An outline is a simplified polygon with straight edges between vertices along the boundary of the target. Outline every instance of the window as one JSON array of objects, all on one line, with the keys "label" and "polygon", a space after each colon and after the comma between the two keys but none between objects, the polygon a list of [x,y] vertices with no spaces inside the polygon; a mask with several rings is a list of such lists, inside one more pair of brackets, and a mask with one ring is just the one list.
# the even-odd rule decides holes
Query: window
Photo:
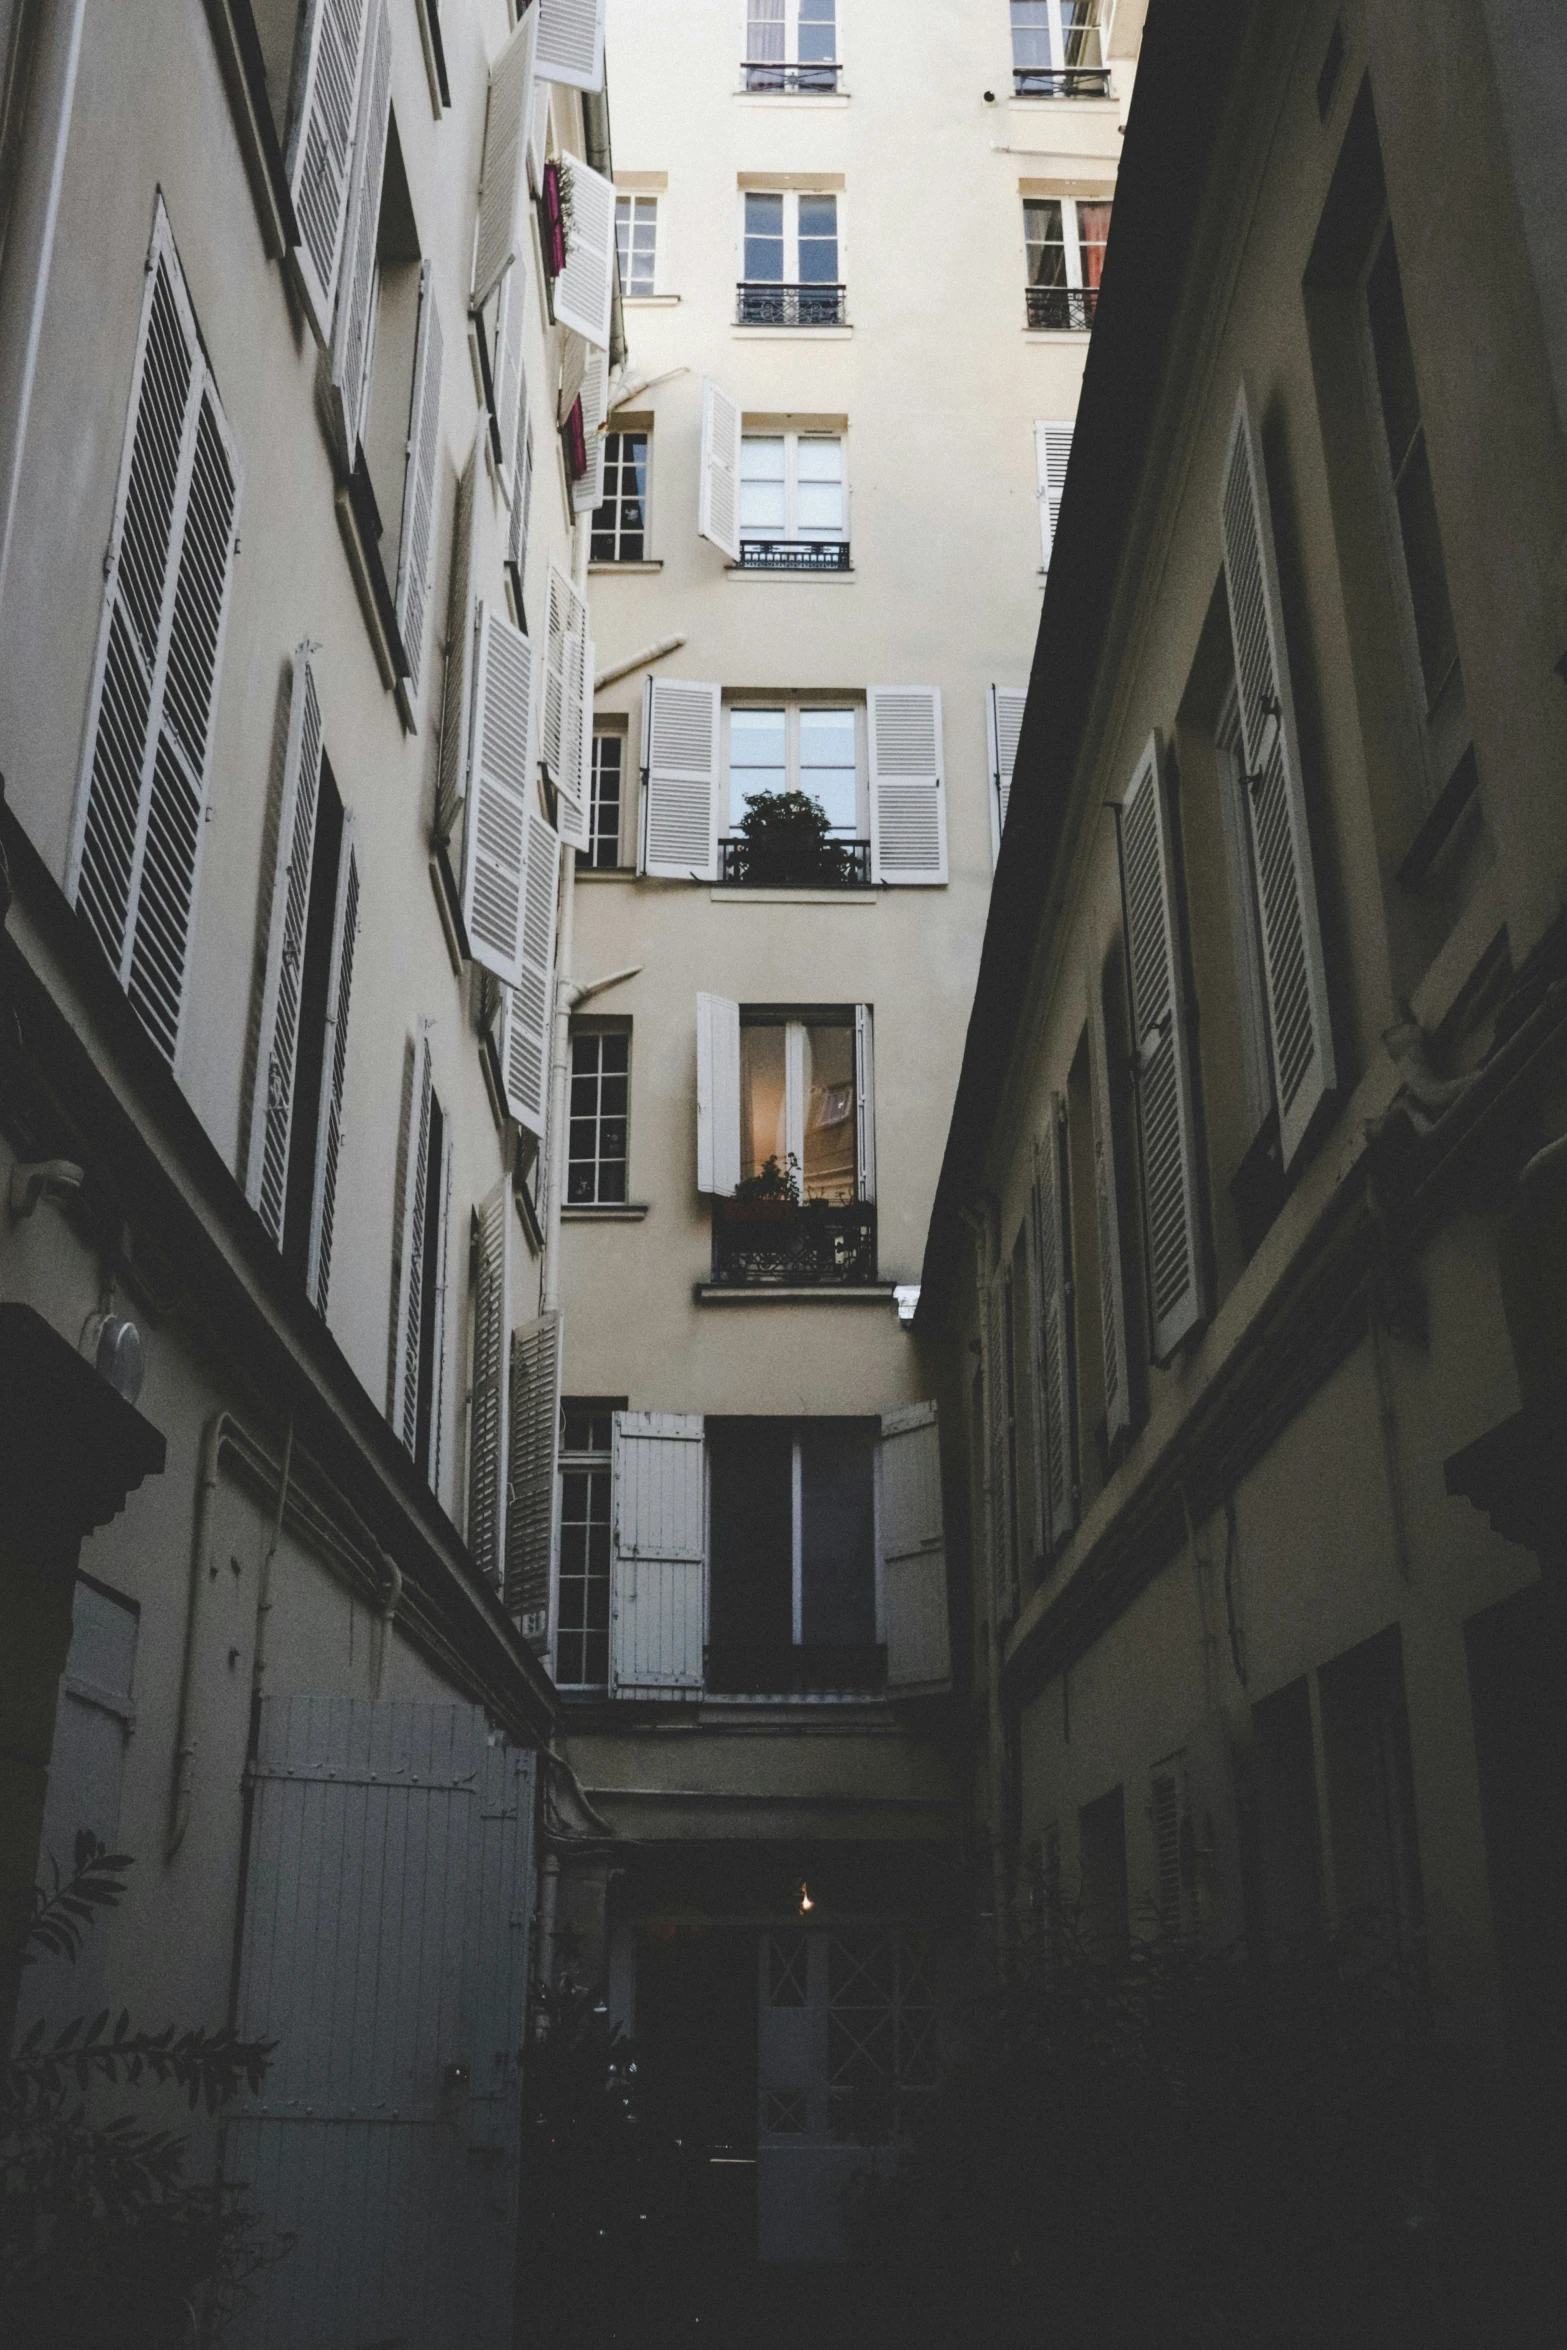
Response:
[{"label": "window", "polygon": [[736,828],[758,795],[798,791],[811,798],[826,817],[830,834],[838,840],[855,839],[859,823],[859,711],[854,707],[792,702],[766,707],[734,706],[728,711],[730,750],[729,821]]},{"label": "window", "polygon": [[617,733],[597,733],[593,736],[588,864],[593,869],[613,869],[619,867],[624,770],[625,738]]},{"label": "window", "polygon": [[855,1028],[851,1023],[794,1021],[741,1021],[741,1140],[742,1180],[762,1178],[769,1163],[793,1176],[800,1199],[846,1203],[858,1197]]},{"label": "window", "polygon": [[658,198],[654,195],[619,194],[616,199],[616,234],[622,296],[629,300],[653,295],[656,286]]},{"label": "window", "polygon": [[444,1427],[444,1388],[446,1267],[452,1152],[447,1120],[434,1089],[428,1028],[422,1028],[411,1046],[405,1071],[404,1118],[399,1151],[399,1207],[394,1288],[397,1305],[391,1381],[391,1417],[395,1431],[433,1491],[440,1492]]},{"label": "window", "polygon": [[742,69],[746,90],[765,92],[816,92],[836,90],[839,70],[836,60],[836,0],[748,0],[746,48]]},{"label": "window", "polygon": [[708,1419],[707,1423],[710,1487],[710,1623],[707,1680],[709,1688],[742,1692],[881,1686],[886,1658],[877,1645],[875,1489],[876,1422],[859,1420]]},{"label": "window", "polygon": [[1027,325],[1034,329],[1085,331],[1092,327],[1113,206],[1109,200],[1066,197],[1025,198],[1023,203],[1027,270]]},{"label": "window", "polygon": [[814,1011],[747,1010],[713,995],[698,997],[698,1189],[714,1196],[713,1281],[722,1286],[866,1284],[876,1280],[873,1018],[871,1006],[824,1007]]},{"label": "window", "polygon": [[804,326],[841,324],[844,318],[844,289],[840,279],[838,197],[832,192],[761,192],[749,189],[743,196],[743,269],[737,315],[740,324]]},{"label": "window", "polygon": [[1104,57],[1100,0],[1011,0],[1014,89],[1018,96],[1069,97],[1103,96],[1109,93],[1109,72]]},{"label": "window", "polygon": [[619,1032],[575,1034],[572,1039],[566,1200],[571,1205],[623,1205],[627,1195],[629,1033]]},{"label": "window", "polygon": [[567,1397],[561,1407],[561,1505],[555,1679],[562,1688],[604,1689],[609,1681],[609,1659],[612,1433],[614,1401]]},{"label": "window", "polygon": [[640,562],[646,559],[647,537],[648,432],[611,432],[604,436],[604,499],[592,515],[589,559],[595,562]]},{"label": "window", "polygon": [[774,433],[747,433],[742,436],[739,510],[742,566],[746,568],[848,569],[847,507],[842,436],[830,433],[785,431]]}]

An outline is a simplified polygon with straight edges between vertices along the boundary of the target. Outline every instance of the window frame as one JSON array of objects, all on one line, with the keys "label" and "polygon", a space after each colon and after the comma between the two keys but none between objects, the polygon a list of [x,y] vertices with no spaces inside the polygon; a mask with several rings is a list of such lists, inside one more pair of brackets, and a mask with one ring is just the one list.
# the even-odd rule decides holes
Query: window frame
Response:
[{"label": "window frame", "polygon": [[[559,1537],[554,1577],[554,1637],[552,1647],[552,1675],[558,1689],[590,1695],[609,1695],[612,1674],[610,1619],[613,1585],[613,1414],[624,1407],[623,1399],[561,1397],[556,1472],[559,1489]],[[566,1480],[569,1474],[604,1478],[607,1496],[603,1577],[605,1616],[603,1634],[605,1670],[603,1679],[566,1680],[560,1673],[562,1637],[579,1637],[583,1642],[583,1663],[587,1663],[587,1643],[593,1632],[586,1603],[596,1577],[591,1569],[591,1544],[585,1544],[583,1574],[569,1579],[582,1582],[584,1604],[582,1625],[564,1626],[562,1605],[565,1583]],[[567,1448],[567,1433],[574,1421],[606,1421],[605,1446]],[[592,1488],[590,1483],[587,1496],[590,1515],[579,1522],[590,1531],[595,1521],[591,1514]]]},{"label": "window frame", "polygon": [[[851,542],[846,429],[803,426],[769,426],[742,420],[737,507],[740,545],[776,545],[848,548]],[[833,442],[838,449],[841,522],[837,531],[803,530],[798,519],[799,453],[802,442]],[[747,443],[781,440],[784,446],[784,527],[778,533],[749,530],[744,520],[745,458]]]},{"label": "window frame", "polygon": [[1054,290],[1033,278],[1029,270],[1029,252],[1037,245],[1042,251],[1050,241],[1030,236],[1030,213],[1033,208],[1055,204],[1061,213],[1065,277],[1061,290],[1098,294],[1098,285],[1089,286],[1084,278],[1082,262],[1083,245],[1079,205],[1103,205],[1113,212],[1114,197],[1034,194],[1026,193],[1021,196],[1024,224],[1025,285],[1028,291],[1042,292]]},{"label": "window frame", "polygon": [[[622,302],[654,299],[662,289],[662,227],[659,191],[616,187],[615,196],[615,234],[617,265],[619,269]],[[652,216],[652,258],[648,284],[634,286],[628,260],[634,261],[636,254],[635,235],[638,206],[648,207]],[[623,242],[621,210],[627,207],[626,237]]]},{"label": "window frame", "polygon": [[[591,871],[622,871],[630,869],[624,857],[624,846],[628,796],[627,779],[635,773],[628,759],[629,737],[625,727],[602,725],[594,730],[590,757],[589,824],[589,847],[581,861]],[[615,822],[612,835],[606,827],[600,840],[600,789],[601,767],[599,748],[601,742],[614,742],[619,748]],[[613,858],[600,857],[599,850],[606,845],[613,846]]]},{"label": "window frame", "polygon": [[[813,289],[823,291],[846,285],[845,232],[845,191],[842,187],[820,188],[792,188],[745,185],[738,190],[738,283],[743,285],[793,287],[803,286],[799,264],[799,207],[801,197],[830,199],[834,205],[836,264],[837,276],[832,280],[810,280]],[[778,279],[750,278],[746,269],[748,199],[753,196],[777,196],[783,204],[783,267]]]},{"label": "window frame", "polygon": [[[1043,0],[1049,60],[1046,65],[1020,66],[1017,58],[1018,26],[1011,12],[1017,0],[1010,0],[1009,23],[1014,98],[1056,100],[1111,95],[1110,63],[1105,48],[1108,30],[1099,6],[1091,0],[1092,20],[1080,30],[1096,35],[1099,53],[1097,63],[1091,65],[1067,59],[1066,29],[1062,20],[1062,0]],[[1077,76],[1092,77],[1099,85],[1097,89],[1062,87],[1029,90],[1023,86],[1025,80],[1052,78],[1066,84]]]},{"label": "window frame", "polygon": [[[629,1201],[629,1124],[631,1032],[630,1022],[585,1021],[572,1026],[567,1084],[566,1194],[563,1205],[570,1209],[624,1207]],[[603,1105],[603,1087],[606,1076],[624,1078],[627,1105],[618,1118],[625,1130],[625,1152],[621,1157],[605,1156],[602,1133],[607,1118]],[[592,1112],[593,1148],[591,1159],[574,1156],[573,1140],[576,1129],[590,1122],[577,1114],[575,1088],[579,1079],[591,1076],[596,1079],[595,1105]],[[603,1044],[623,1039],[626,1062],[625,1071],[606,1071],[603,1064]],[[573,1173],[586,1166],[593,1170],[593,1197],[580,1199],[573,1192]],[[603,1188],[604,1169],[619,1165],[622,1183],[618,1196],[605,1196]],[[592,1070],[578,1070],[578,1046],[597,1046],[596,1065]]]},{"label": "window frame", "polygon": [[[802,59],[800,55],[801,0],[782,0],[783,55],[776,59],[751,56],[753,41],[751,0],[746,0],[740,66],[742,94],[754,95],[831,95],[838,91],[842,59]],[[834,50],[838,48],[838,0],[831,0]],[[751,78],[760,72],[778,76],[774,83]],[[814,16],[806,21],[817,24],[823,19]]]},{"label": "window frame", "polygon": [[[604,498],[589,516],[589,559],[592,564],[636,565],[650,561],[650,508],[652,429],[648,424],[605,432],[604,441]],[[626,441],[642,441],[641,488],[635,502],[640,503],[642,514],[640,529],[635,533],[642,540],[641,551],[635,554],[621,551],[621,542],[631,532],[623,517],[628,500],[625,493]],[[606,536],[613,538],[614,552],[598,552],[593,542]],[[610,526],[602,525],[599,518],[608,512],[614,516]],[[615,488],[611,494],[610,483],[613,465]]]},{"label": "window frame", "polygon": [[[785,1168],[792,1159],[803,1185],[805,1162],[805,1092],[804,1071],[806,1030],[813,1028],[843,1028],[849,1034],[855,1079],[855,1170],[852,1196],[834,1205],[874,1205],[874,1184],[868,1190],[865,1170],[874,1166],[874,1104],[866,1077],[854,1008],[838,1006],[792,1008],[781,1012],[765,1006],[742,1007],[740,1019],[742,1038],[746,1029],[782,1029],[784,1037],[785,1105]],[[745,1131],[742,1075],[741,1126],[741,1163],[744,1167]],[[861,1121],[872,1128],[871,1148],[867,1149]]]},{"label": "window frame", "polygon": [[[804,1649],[803,1535],[804,1507],[802,1432],[814,1425],[847,1423],[864,1429],[870,1454],[872,1507],[871,1528],[871,1558],[875,1645],[884,1651],[888,1642],[883,1562],[882,1451],[885,1438],[875,1415],[845,1414],[766,1414],[758,1416],[788,1427],[791,1453],[791,1646]],[[703,1460],[707,1562],[703,1633],[704,1650],[711,1648],[714,1531],[711,1421],[726,1415],[709,1415],[704,1425]]]},{"label": "window frame", "polygon": [[833,827],[832,838],[862,840],[869,838],[869,750],[867,709],[863,697],[822,691],[747,692],[725,697],[722,704],[720,757],[721,763],[722,820],[720,837],[733,837],[735,828],[731,720],[735,710],[783,711],[785,720],[785,791],[804,790],[800,754],[800,713],[805,710],[852,711],[855,723],[855,829],[852,834]]}]

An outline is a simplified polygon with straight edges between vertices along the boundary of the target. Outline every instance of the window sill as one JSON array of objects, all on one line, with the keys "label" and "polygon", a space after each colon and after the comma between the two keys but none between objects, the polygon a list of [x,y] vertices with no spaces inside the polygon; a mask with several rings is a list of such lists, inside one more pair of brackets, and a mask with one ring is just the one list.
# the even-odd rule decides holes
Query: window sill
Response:
[{"label": "window sill", "polygon": [[599,559],[589,561],[588,569],[590,574],[626,574],[643,575],[660,573],[664,566],[662,559],[615,560]]},{"label": "window sill", "polygon": [[562,1223],[634,1223],[644,1221],[649,1213],[649,1203],[587,1204],[578,1203],[574,1205],[563,1204],[561,1210]]},{"label": "window sill", "polygon": [[843,90],[800,92],[778,91],[755,91],[736,89],[733,93],[738,103],[766,108],[835,110],[848,106],[852,93]]},{"label": "window sill", "polygon": [[790,342],[844,340],[852,339],[854,332],[852,325],[796,326],[735,326],[730,329],[731,339],[746,340],[782,340]]},{"label": "window sill", "polygon": [[1085,346],[1091,337],[1092,327],[1060,329],[1031,328],[1026,326],[1019,331],[1024,340],[1038,344],[1072,344]]},{"label": "window sill", "polygon": [[725,884],[710,887],[710,897],[714,903],[739,904],[805,904],[862,907],[874,906],[880,893],[875,889],[748,887]]},{"label": "window sill", "polygon": [[1008,105],[1036,109],[1062,108],[1074,113],[1080,111],[1107,114],[1119,113],[1119,101],[1112,95],[1052,93],[1028,93],[1012,92],[1007,99]]},{"label": "window sill", "polygon": [[699,1283],[693,1285],[693,1298],[698,1305],[749,1306],[785,1304],[887,1306],[895,1303],[896,1290],[890,1283],[856,1285],[827,1283],[805,1286],[768,1285],[734,1286]]},{"label": "window sill", "polygon": [[580,883],[634,882],[638,877],[636,867],[628,865],[609,867],[590,867],[579,862],[575,869],[575,880]]},{"label": "window sill", "polygon": [[737,579],[776,581],[809,581],[819,584],[824,581],[851,582],[857,574],[853,564],[838,570],[794,568],[785,566],[771,567],[736,563],[726,565],[726,577]]}]

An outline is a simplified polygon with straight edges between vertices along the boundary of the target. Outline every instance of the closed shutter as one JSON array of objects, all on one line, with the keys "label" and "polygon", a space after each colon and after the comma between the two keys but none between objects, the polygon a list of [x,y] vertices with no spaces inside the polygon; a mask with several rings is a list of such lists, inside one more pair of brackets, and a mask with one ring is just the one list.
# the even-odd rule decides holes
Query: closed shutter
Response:
[{"label": "closed shutter", "polygon": [[880,1518],[888,1687],[895,1690],[936,1689],[949,1685],[951,1675],[947,1583],[937,1405],[927,1401],[882,1415]]},{"label": "closed shutter", "polygon": [[702,1686],[706,1597],[704,1423],[700,1416],[617,1412],[613,1419],[611,1651],[612,1694],[622,1696]]},{"label": "closed shutter", "polygon": [[1150,1807],[1154,1837],[1156,1871],[1155,1900],[1160,1931],[1174,1938],[1190,1933],[1196,1919],[1196,1852],[1185,1754],[1177,1753],[1155,1765],[1150,1776]]},{"label": "closed shutter", "polygon": [[527,815],[527,855],[522,930],[521,976],[517,985],[503,989],[499,1045],[508,1114],[543,1144],[547,1130],[549,1094],[554,954],[559,874],[559,843],[555,832],[532,807]]},{"label": "closed shutter", "polygon": [[558,1455],[562,1353],[562,1316],[554,1309],[514,1331],[510,1347],[510,1438],[505,1545],[505,1604],[528,1641],[540,1651],[548,1644],[552,1576],[558,1518]]},{"label": "closed shutter", "polygon": [[554,282],[552,298],[556,322],[575,331],[594,348],[608,352],[617,268],[615,225],[615,191],[612,183],[576,157],[569,157],[561,166],[569,178],[570,226],[565,266]]},{"label": "closed shutter", "polygon": [[703,1195],[732,1196],[740,1180],[741,1153],[740,1024],[738,1003],[704,992],[697,997],[697,1190]]},{"label": "closed shutter", "polygon": [[586,362],[581,390],[582,416],[588,471],[572,486],[573,511],[590,513],[603,503],[605,486],[605,425],[607,417],[608,361],[606,353],[590,349]]},{"label": "closed shutter", "polygon": [[367,0],[306,0],[285,164],[300,239],[295,256],[300,283],[317,337],[325,347],[331,337],[347,211]]},{"label": "closed shutter", "polygon": [[392,43],[386,0],[372,0],[351,175],[350,196],[331,349],[331,413],[340,459],[351,472],[362,435],[372,353],[377,284],[377,258],[382,188],[389,123]]},{"label": "closed shutter", "polygon": [[541,13],[537,4],[527,9],[491,70],[486,115],[471,302],[477,311],[511,268],[519,247],[526,139],[532,118],[536,43]]},{"label": "closed shutter", "polygon": [[1042,568],[1049,569],[1071,449],[1073,426],[1071,422],[1035,421],[1037,489],[1040,519]]},{"label": "closed shutter", "polygon": [[648,681],[644,706],[644,869],[647,875],[682,880],[711,880],[715,874],[718,815],[721,695],[719,686],[661,678]]},{"label": "closed shutter", "polygon": [[947,877],[947,842],[942,767],[941,695],[931,687],[872,687],[869,692],[871,843],[873,878],[879,883],[899,885],[945,884]]},{"label": "closed shutter", "polygon": [[864,1202],[874,1202],[876,1194],[874,1039],[873,1011],[869,1004],[855,1006],[857,1197]]},{"label": "closed shutter", "polygon": [[428,259],[422,265],[419,318],[406,457],[404,497],[396,589],[396,609],[399,633],[409,664],[407,691],[410,717],[415,715],[421,684],[426,614],[434,578],[435,522],[440,444],[440,408],[444,339],[434,292],[434,266]]},{"label": "closed shutter", "polygon": [[412,1456],[416,1447],[423,1255],[433,1084],[428,1032],[421,1026],[411,1048],[405,1079],[396,1254],[393,1267],[394,1307],[389,1412],[394,1431]]},{"label": "closed shutter", "polygon": [[312,662],[312,647],[307,641],[295,653],[259,1039],[245,1191],[274,1244],[281,1245],[285,1212],[298,1039],[298,1029],[322,750],[322,718]]},{"label": "closed shutter", "polygon": [[1047,1548],[1054,1549],[1076,1525],[1077,1507],[1070,1328],[1071,1293],[1059,1105],[1053,1100],[1047,1132],[1036,1141],[1032,1197],[1038,1289],[1039,1341],[1043,1434],[1043,1469]]},{"label": "closed shutter", "polygon": [[710,377],[704,383],[698,530],[732,562],[740,561],[739,520],[739,481],[741,446],[741,409]]},{"label": "closed shutter", "polygon": [[1128,1342],[1115,1155],[1115,1131],[1111,1079],[1100,973],[1091,969],[1088,984],[1087,1021],[1089,1045],[1093,1151],[1100,1286],[1100,1307],[1107,1440],[1111,1443],[1131,1426]]},{"label": "closed shutter", "polygon": [[87,728],[68,889],[156,1045],[171,1063],[177,1058],[186,994],[189,943],[203,833],[217,687],[236,549],[235,526],[241,480],[239,458],[205,361],[162,203],[154,226]]},{"label": "closed shutter", "polygon": [[983,1352],[987,1494],[987,1525],[992,1589],[997,1622],[1007,1622],[1015,1612],[1017,1596],[1013,1571],[1008,1481],[1007,1422],[1008,1414],[1006,1322],[1007,1317],[1004,1278],[1000,1272],[986,1286],[984,1297]]},{"label": "closed shutter", "polygon": [[533,643],[500,614],[481,602],[478,618],[464,834],[461,911],[473,960],[514,988],[522,982],[524,886],[535,724],[535,659]]},{"label": "closed shutter", "polygon": [[1137,1071],[1137,1095],[1153,1357],[1164,1363],[1206,1310],[1197,1215],[1197,1171],[1194,1110],[1170,821],[1157,734],[1150,741],[1119,811],[1121,867]]},{"label": "closed shutter", "polygon": [[436,1176],[439,1183],[432,1341],[430,1439],[428,1477],[429,1487],[437,1499],[443,1499],[447,1397],[447,1334],[450,1207],[453,1182],[454,1150],[450,1120],[443,1120],[441,1162]]},{"label": "closed shutter", "polygon": [[987,695],[987,735],[992,786],[991,811],[993,858],[998,858],[1006,820],[1020,732],[1028,690],[991,685]]},{"label": "closed shutter", "polygon": [[1282,1159],[1287,1167],[1336,1077],[1322,938],[1274,540],[1261,445],[1243,385],[1232,426],[1223,487],[1221,524],[1240,713],[1249,822],[1261,930]]},{"label": "closed shutter", "polygon": [[449,573],[446,660],[443,693],[438,790],[437,829],[442,840],[449,840],[466,790],[476,611],[473,531],[476,485],[479,467],[478,432],[458,485],[454,511],[451,565]]},{"label": "closed shutter", "polygon": [[532,12],[539,18],[537,69],[540,76],[578,89],[596,92],[603,87],[604,71],[605,0],[537,0]]},{"label": "closed shutter", "polygon": [[322,1093],[319,1118],[307,1270],[307,1290],[319,1314],[327,1313],[345,1093],[349,1020],[361,886],[357,831],[352,815],[345,815],[339,862],[338,884],[328,981]]},{"label": "closed shutter", "polygon": [[586,603],[563,571],[552,563],[549,574],[541,751],[557,796],[559,828],[563,842],[585,850],[588,844],[584,762],[591,756],[590,733],[592,678],[589,672],[590,644]]},{"label": "closed shutter", "polygon": [[468,1547],[476,1569],[493,1587],[500,1588],[504,1565],[504,1518],[508,1476],[509,1361],[514,1214],[510,1176],[506,1175],[494,1186],[476,1212],[476,1268],[473,1321],[472,1379],[469,1402]]}]

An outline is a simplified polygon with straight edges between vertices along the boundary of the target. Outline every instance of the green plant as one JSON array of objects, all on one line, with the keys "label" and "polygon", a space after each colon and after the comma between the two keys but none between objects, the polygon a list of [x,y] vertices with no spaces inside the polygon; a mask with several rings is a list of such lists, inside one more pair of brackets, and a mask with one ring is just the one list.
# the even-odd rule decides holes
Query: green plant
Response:
[{"label": "green plant", "polygon": [[760,885],[773,881],[786,885],[835,884],[848,878],[848,850],[832,838],[828,817],[818,801],[802,791],[760,792],[750,798],[734,830],[742,846],[740,878]]},{"label": "green plant", "polygon": [[781,1167],[776,1155],[770,1155],[756,1174],[740,1179],[732,1196],[737,1200],[756,1201],[775,1201],[801,1206],[803,1197],[798,1160],[793,1153],[788,1153],[785,1165]]}]

